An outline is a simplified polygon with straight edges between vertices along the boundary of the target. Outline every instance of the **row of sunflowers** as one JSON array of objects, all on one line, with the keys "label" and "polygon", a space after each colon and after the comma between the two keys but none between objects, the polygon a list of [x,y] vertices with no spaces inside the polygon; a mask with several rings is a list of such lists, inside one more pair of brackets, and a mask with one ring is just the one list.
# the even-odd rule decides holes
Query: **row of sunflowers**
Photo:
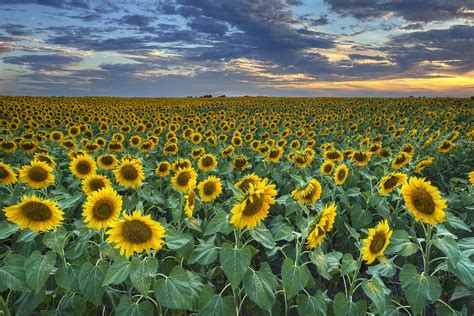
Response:
[{"label": "row of sunflowers", "polygon": [[264,98],[258,97],[215,99],[130,99],[98,97],[71,98],[57,97],[0,97],[0,260],[0,311],[6,315],[95,314],[140,315],[161,314],[244,315],[258,313],[277,315],[361,315],[370,314],[413,315],[425,314],[468,315],[474,311],[474,304],[469,298],[474,295],[473,211],[474,207],[473,100],[465,99]]}]

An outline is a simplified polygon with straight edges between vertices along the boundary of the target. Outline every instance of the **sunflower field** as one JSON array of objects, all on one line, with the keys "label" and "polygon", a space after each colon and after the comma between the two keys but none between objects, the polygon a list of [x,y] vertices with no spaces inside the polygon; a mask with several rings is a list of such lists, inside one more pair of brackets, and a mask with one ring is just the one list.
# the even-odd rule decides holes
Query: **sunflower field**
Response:
[{"label": "sunflower field", "polygon": [[0,315],[381,315],[474,315],[474,153],[474,99],[448,98],[275,98],[265,97],[158,99],[95,97],[0,97]]}]

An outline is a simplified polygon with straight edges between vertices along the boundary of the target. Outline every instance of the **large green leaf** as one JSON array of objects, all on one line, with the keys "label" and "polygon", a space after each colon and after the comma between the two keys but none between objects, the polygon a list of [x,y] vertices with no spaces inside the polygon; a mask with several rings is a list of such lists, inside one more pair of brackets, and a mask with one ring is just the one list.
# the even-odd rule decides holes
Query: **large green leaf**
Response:
[{"label": "large green leaf", "polygon": [[443,252],[453,266],[456,266],[461,256],[461,252],[459,247],[454,239],[448,236],[445,236],[440,238],[436,236],[433,240],[433,244],[439,249]]},{"label": "large green leaf", "polygon": [[402,230],[395,230],[391,236],[389,245],[386,251],[387,254],[392,254],[396,253],[402,256],[410,256],[418,251],[418,247],[416,243],[410,241],[410,235],[406,231]]},{"label": "large green leaf", "polygon": [[109,265],[105,261],[100,261],[98,265],[93,265],[89,262],[84,263],[81,268],[79,275],[79,286],[81,291],[85,298],[92,302],[97,306],[101,304],[103,293],[104,295],[105,287],[102,285],[105,278],[105,274]]},{"label": "large green leaf", "polygon": [[387,298],[390,293],[390,291],[385,285],[381,279],[377,277],[375,277],[370,280],[364,280],[362,283],[362,287],[365,293],[372,301],[375,304],[377,311],[380,315],[384,315],[386,312],[386,302]]},{"label": "large green leaf", "polygon": [[245,292],[253,302],[255,302],[261,309],[269,311],[272,307],[275,302],[275,281],[274,276],[271,269],[266,262],[261,265],[260,271],[248,270],[243,279],[243,284]]},{"label": "large green leaf", "polygon": [[217,259],[218,251],[214,243],[215,239],[215,235],[206,241],[202,241],[192,252],[191,257],[189,261],[191,263],[198,263],[202,265],[207,265],[212,263]]},{"label": "large green leaf", "polygon": [[224,315],[227,316],[231,316],[236,315],[236,307],[234,297],[230,296],[221,297],[220,295],[215,295],[203,308],[198,315],[207,316],[207,315],[218,316]]},{"label": "large green leaf", "polygon": [[353,272],[358,271],[356,270],[360,269],[360,262],[353,259],[353,258],[352,254],[347,253],[342,257],[341,274],[342,275],[346,275]]},{"label": "large green leaf", "polygon": [[192,236],[189,235],[172,229],[167,229],[166,234],[166,244],[168,248],[174,250],[182,248],[192,240]]},{"label": "large green leaf", "polygon": [[34,251],[26,260],[25,262],[26,280],[29,286],[38,294],[44,286],[56,262],[56,254],[50,250],[46,255],[41,255],[40,251]]},{"label": "large green leaf", "polygon": [[176,266],[168,277],[159,279],[156,281],[154,290],[155,296],[158,301],[162,306],[173,309],[187,310],[191,310],[193,305],[192,302],[192,293],[189,284],[189,279],[184,269],[180,266]]},{"label": "large green leaf", "polygon": [[0,240],[3,240],[8,238],[19,230],[19,229],[18,225],[14,224],[11,223],[6,221],[2,221],[1,223],[0,221]]},{"label": "large green leaf", "polygon": [[340,316],[366,316],[367,306],[366,301],[362,300],[361,301],[353,302],[350,298],[346,297],[343,293],[337,293],[334,299],[333,306],[335,315]]},{"label": "large green leaf", "polygon": [[224,243],[221,247],[220,254],[220,260],[222,268],[225,274],[229,280],[233,288],[237,289],[244,276],[247,271],[250,264],[252,255],[250,250],[247,246],[241,249],[232,247],[232,245],[228,243]]},{"label": "large green leaf", "polygon": [[205,236],[213,235],[219,232],[224,234],[228,234],[229,233],[233,230],[228,221],[226,212],[222,211],[216,213],[207,225],[205,230],[204,235]]},{"label": "large green leaf", "polygon": [[267,229],[263,223],[262,223],[250,231],[250,235],[251,235],[253,239],[260,243],[263,246],[268,249],[273,249],[275,246],[275,242],[273,239],[272,233]]},{"label": "large green leaf", "polygon": [[21,255],[17,254],[12,254],[5,258],[5,264],[0,269],[0,292],[6,289],[10,289],[16,291],[28,291],[28,285],[26,281],[25,264],[25,257]]},{"label": "large green leaf", "polygon": [[339,269],[340,265],[339,261],[343,255],[339,252],[335,251],[328,253],[324,254],[320,248],[318,248],[310,253],[310,258],[312,262],[316,267],[316,269],[319,275],[328,280],[331,280],[333,274]]},{"label": "large green leaf", "polygon": [[134,287],[136,287],[142,295],[147,296],[152,283],[154,277],[157,272],[158,268],[158,260],[153,257],[146,257],[141,260],[138,258],[133,258],[130,264],[130,278]]},{"label": "large green leaf", "polygon": [[80,266],[72,265],[68,265],[65,267],[60,268],[54,273],[55,280],[57,285],[69,291],[80,291],[78,284],[80,270]]},{"label": "large green leaf", "polygon": [[323,295],[319,289],[318,291],[314,296],[310,296],[302,294],[297,296],[297,305],[299,315],[327,315],[327,307]]},{"label": "large green leaf", "polygon": [[44,234],[43,241],[44,245],[51,249],[58,254],[62,256],[64,256],[64,249],[67,232],[65,228],[60,226],[57,230],[53,231],[47,232]]},{"label": "large green leaf", "polygon": [[60,304],[56,309],[54,316],[68,316],[72,315],[81,316],[85,314],[86,306],[86,302],[83,297],[74,293],[75,292],[69,292],[62,300]]},{"label": "large green leaf", "polygon": [[105,286],[111,284],[119,284],[125,281],[129,275],[130,268],[130,264],[128,260],[123,256],[117,256],[114,262],[111,266],[107,271],[103,284]]},{"label": "large green leaf", "polygon": [[416,267],[410,264],[408,264],[401,269],[400,278],[402,289],[408,302],[415,313],[418,314],[422,313],[426,306],[428,301],[436,301],[439,297],[441,293],[441,289],[439,281],[436,277],[418,273]]},{"label": "large green leaf", "polygon": [[34,291],[26,292],[22,293],[22,294],[15,304],[16,310],[16,315],[30,315],[30,313],[36,309],[42,302],[45,296],[45,292],[44,290],[37,293]]},{"label": "large green leaf", "polygon": [[283,286],[288,299],[290,299],[300,292],[306,285],[311,276],[310,272],[306,266],[298,266],[294,264],[293,260],[286,258],[283,263],[282,268],[281,274],[282,278]]},{"label": "large green leaf", "polygon": [[154,310],[153,306],[150,302],[144,301],[137,303],[132,302],[129,297],[125,296],[121,296],[120,302],[115,311],[115,315],[120,316],[146,316],[154,314]]}]

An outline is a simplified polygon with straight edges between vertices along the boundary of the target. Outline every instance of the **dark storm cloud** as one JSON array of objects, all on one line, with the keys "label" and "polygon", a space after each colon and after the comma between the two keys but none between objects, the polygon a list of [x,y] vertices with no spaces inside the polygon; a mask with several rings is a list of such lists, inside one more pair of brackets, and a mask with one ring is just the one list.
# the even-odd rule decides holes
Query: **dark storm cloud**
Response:
[{"label": "dark storm cloud", "polygon": [[395,0],[391,1],[381,0],[324,0],[330,7],[334,11],[340,14],[348,16],[352,16],[359,19],[364,19],[379,18],[388,14],[394,14],[408,21],[417,22],[425,22],[446,20],[458,17],[463,18],[470,18],[474,17],[472,10],[474,10],[474,0]]},{"label": "dark storm cloud", "polygon": [[204,33],[213,34],[220,36],[222,36],[228,31],[228,27],[225,23],[219,22],[211,18],[203,16],[193,17],[188,23],[188,26],[194,30]]},{"label": "dark storm cloud", "polygon": [[24,36],[29,34],[29,32],[26,28],[25,26],[18,24],[2,24],[4,25],[0,25],[0,30],[2,30],[9,35],[14,36]]},{"label": "dark storm cloud", "polygon": [[126,24],[132,26],[141,27],[145,27],[149,25],[155,18],[149,16],[138,14],[133,14],[129,15],[124,16],[120,19],[118,21],[124,24]]},{"label": "dark storm cloud", "polygon": [[2,58],[4,63],[28,67],[30,69],[34,71],[45,70],[58,70],[68,65],[80,62],[81,58],[73,56],[68,56],[53,54],[48,55],[28,54],[29,55],[15,56],[11,56]]}]

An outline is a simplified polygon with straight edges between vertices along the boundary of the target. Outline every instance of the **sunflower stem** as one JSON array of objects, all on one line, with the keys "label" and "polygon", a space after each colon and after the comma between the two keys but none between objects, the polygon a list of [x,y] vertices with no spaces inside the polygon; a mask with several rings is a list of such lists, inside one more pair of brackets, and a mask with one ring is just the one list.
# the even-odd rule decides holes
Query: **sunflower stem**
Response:
[{"label": "sunflower stem", "polygon": [[424,273],[425,275],[429,275],[430,257],[430,252],[432,241],[431,242],[432,232],[432,226],[428,224],[428,228],[424,228],[426,227],[422,223],[425,234],[425,244],[426,242],[424,257]]}]

